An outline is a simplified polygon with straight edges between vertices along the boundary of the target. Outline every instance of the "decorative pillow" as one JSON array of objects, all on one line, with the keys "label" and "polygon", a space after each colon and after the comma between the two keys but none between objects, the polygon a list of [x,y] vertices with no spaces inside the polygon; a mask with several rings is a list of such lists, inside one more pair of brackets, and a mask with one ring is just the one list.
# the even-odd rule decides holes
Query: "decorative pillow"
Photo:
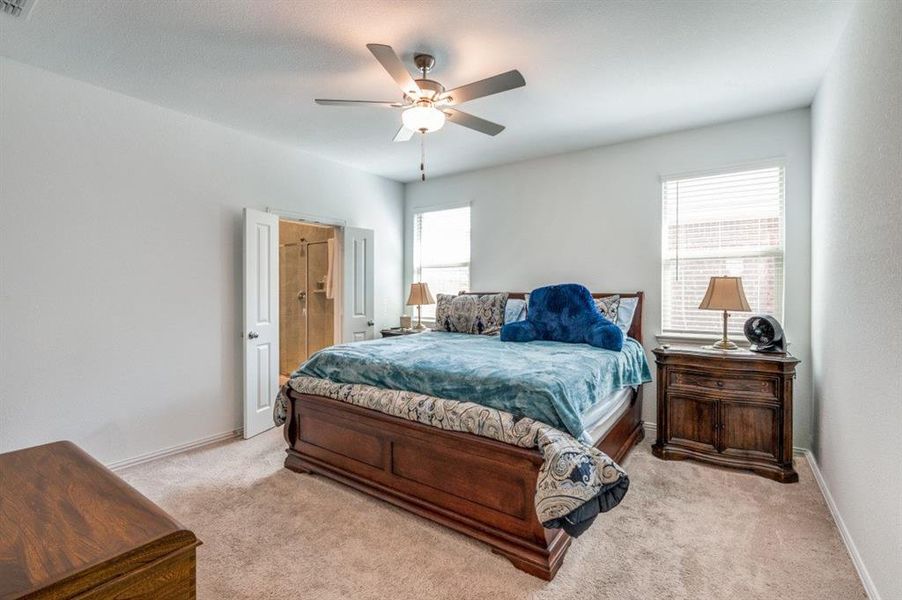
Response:
[{"label": "decorative pillow", "polygon": [[507,301],[508,293],[477,296],[473,295],[464,295],[456,296],[445,294],[437,294],[437,300],[435,329],[441,331],[488,335],[497,334],[504,322],[504,311]]},{"label": "decorative pillow", "polygon": [[528,342],[534,340],[546,340],[570,343],[585,343],[610,350],[621,351],[624,339],[623,331],[599,312],[588,289],[579,284],[564,284],[539,288],[530,293],[529,308],[526,320],[504,325],[501,332],[501,341]]},{"label": "decorative pillow", "polygon": [[595,303],[601,313],[611,322],[617,324],[618,319],[618,315],[621,299],[619,295],[593,299]]},{"label": "decorative pillow", "polygon": [[514,299],[509,299],[506,304],[504,316],[504,324],[519,321],[526,319],[527,311],[527,304],[526,300]]},{"label": "decorative pillow", "polygon": [[638,297],[631,297],[629,298],[621,298],[618,314],[618,319],[616,323],[626,335],[630,328],[638,305]]},{"label": "decorative pillow", "polygon": [[626,335],[631,325],[636,308],[638,304],[638,298],[633,297],[629,298],[622,298],[618,295],[614,295],[601,298],[596,298],[595,303],[601,313],[609,320],[616,324],[622,331]]},{"label": "decorative pillow", "polygon": [[470,333],[476,318],[477,311],[476,298],[472,296],[457,296],[446,294],[438,294],[437,299],[435,323],[435,329],[450,332]]},{"label": "decorative pillow", "polygon": [[435,322],[432,330],[450,331],[451,325],[450,319],[451,311],[451,302],[456,296],[452,295],[440,293],[436,295],[436,301]]}]

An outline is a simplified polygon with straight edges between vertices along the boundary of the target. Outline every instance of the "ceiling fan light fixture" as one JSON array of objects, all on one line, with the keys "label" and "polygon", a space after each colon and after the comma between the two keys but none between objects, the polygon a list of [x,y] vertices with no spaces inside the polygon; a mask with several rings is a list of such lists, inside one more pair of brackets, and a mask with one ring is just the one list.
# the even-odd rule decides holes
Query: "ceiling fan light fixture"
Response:
[{"label": "ceiling fan light fixture", "polygon": [[[417,131],[421,133],[419,140],[421,148],[420,171],[421,179],[425,182],[425,152],[426,134],[440,130],[449,118],[453,124],[493,137],[505,130],[503,126],[459,110],[457,106],[468,101],[496,94],[524,86],[526,82],[519,70],[513,70],[448,90],[439,82],[426,77],[435,65],[435,56],[423,53],[414,54],[414,63],[421,77],[414,79],[397,54],[390,46],[383,44],[367,44],[367,48],[399,87],[404,96],[401,102],[357,100],[315,99],[317,104],[331,106],[377,106],[404,110],[401,114],[402,126],[395,135],[393,142],[408,142]],[[26,2],[30,0],[0,0],[0,2]]]},{"label": "ceiling fan light fixture", "polygon": [[401,115],[404,126],[409,130],[427,133],[436,131],[442,128],[446,120],[446,116],[442,111],[437,109],[430,104],[419,103],[417,105],[407,109]]}]

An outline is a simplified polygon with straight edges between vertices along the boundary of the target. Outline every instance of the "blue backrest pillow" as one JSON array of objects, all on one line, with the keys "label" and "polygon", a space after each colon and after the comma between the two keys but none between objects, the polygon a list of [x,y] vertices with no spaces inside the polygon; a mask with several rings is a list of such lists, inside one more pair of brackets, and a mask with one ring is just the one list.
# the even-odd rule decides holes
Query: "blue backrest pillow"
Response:
[{"label": "blue backrest pillow", "polygon": [[589,290],[584,286],[577,284],[561,284],[535,289],[530,293],[526,320],[507,324],[502,327],[500,336],[502,341],[525,342],[536,340],[558,341],[568,343],[584,343],[609,350],[622,351],[624,335],[620,328],[602,315],[596,306]]}]

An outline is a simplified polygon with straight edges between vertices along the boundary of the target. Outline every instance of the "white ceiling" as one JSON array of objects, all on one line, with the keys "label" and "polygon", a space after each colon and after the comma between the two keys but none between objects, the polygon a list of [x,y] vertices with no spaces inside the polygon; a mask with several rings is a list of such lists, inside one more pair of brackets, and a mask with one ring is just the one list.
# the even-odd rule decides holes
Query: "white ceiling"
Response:
[{"label": "white ceiling", "polygon": [[758,1],[588,2],[348,0],[344,1],[234,0],[153,1],[103,0],[38,0],[28,20],[0,15],[0,55],[285,143],[395,180],[410,181],[418,177],[419,147],[416,142],[392,143],[401,115],[388,109],[315,106],[314,97],[397,100],[400,91],[364,46],[370,42],[391,44],[410,67],[414,51],[426,51],[438,57],[432,76],[450,88],[517,67],[525,75],[527,87],[464,104],[463,110],[508,126],[494,139],[452,124],[426,138],[429,174],[435,176],[775,111],[809,105],[853,4],[849,1]]}]

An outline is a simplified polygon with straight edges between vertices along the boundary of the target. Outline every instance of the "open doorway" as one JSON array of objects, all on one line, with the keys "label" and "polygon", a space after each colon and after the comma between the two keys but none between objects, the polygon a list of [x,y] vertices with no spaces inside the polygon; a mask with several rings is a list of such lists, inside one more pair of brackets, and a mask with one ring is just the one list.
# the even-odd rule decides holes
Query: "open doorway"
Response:
[{"label": "open doorway", "polygon": [[335,227],[286,219],[279,219],[279,373],[280,385],[287,381],[289,375],[310,356],[321,349],[333,345],[337,340],[335,332],[339,260]]}]

